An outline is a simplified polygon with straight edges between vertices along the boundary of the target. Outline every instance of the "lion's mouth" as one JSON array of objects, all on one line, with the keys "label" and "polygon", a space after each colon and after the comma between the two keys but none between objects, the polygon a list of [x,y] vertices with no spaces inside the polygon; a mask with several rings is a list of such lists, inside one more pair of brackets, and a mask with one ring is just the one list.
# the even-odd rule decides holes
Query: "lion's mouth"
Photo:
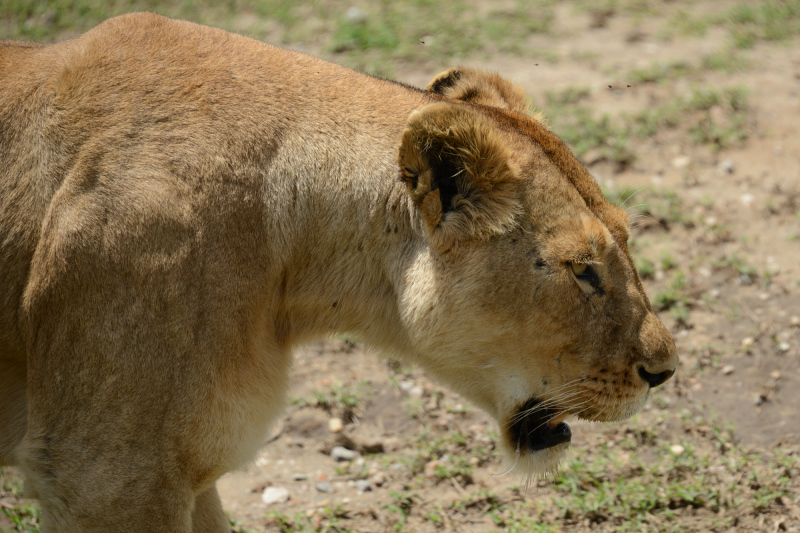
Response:
[{"label": "lion's mouth", "polygon": [[520,448],[525,447],[531,451],[544,450],[561,444],[570,442],[572,434],[569,426],[563,421],[569,413],[550,407],[544,407],[538,399],[530,399],[523,405],[512,419],[512,423],[510,428],[511,436]]}]

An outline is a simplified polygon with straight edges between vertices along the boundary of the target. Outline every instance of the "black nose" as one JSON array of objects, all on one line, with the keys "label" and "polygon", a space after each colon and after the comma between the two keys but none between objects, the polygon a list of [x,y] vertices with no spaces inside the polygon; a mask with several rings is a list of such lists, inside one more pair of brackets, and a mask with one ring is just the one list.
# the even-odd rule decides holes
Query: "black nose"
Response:
[{"label": "black nose", "polygon": [[649,385],[652,388],[660,385],[670,378],[674,374],[674,370],[668,370],[660,373],[654,374],[650,373],[645,370],[643,366],[638,367],[638,373],[642,379],[646,381]]}]

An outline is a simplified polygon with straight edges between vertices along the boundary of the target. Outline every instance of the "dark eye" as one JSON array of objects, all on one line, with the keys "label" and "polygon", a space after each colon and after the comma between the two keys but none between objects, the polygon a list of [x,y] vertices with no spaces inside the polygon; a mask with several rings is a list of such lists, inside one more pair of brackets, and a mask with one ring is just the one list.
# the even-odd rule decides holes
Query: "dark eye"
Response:
[{"label": "dark eye", "polygon": [[570,265],[573,273],[577,278],[582,279],[588,279],[592,277],[592,271],[589,265],[582,263],[571,263]]}]

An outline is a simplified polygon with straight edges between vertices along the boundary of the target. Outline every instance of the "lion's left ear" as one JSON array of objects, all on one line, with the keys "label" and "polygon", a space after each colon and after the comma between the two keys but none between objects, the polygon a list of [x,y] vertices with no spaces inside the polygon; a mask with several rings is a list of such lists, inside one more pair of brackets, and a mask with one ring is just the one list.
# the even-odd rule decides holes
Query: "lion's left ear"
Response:
[{"label": "lion's left ear", "polygon": [[497,74],[489,73],[473,69],[460,67],[449,69],[437,75],[427,86],[426,91],[452,99],[505,109],[525,114],[529,112],[524,90]]},{"label": "lion's left ear", "polygon": [[410,195],[419,209],[419,214],[433,239],[447,248],[456,241],[473,237],[484,238],[507,231],[512,225],[521,208],[519,200],[519,181],[510,164],[510,152],[501,133],[486,119],[476,111],[462,105],[439,103],[426,106],[410,115],[402,136],[399,152],[399,161],[402,179],[408,184]]}]

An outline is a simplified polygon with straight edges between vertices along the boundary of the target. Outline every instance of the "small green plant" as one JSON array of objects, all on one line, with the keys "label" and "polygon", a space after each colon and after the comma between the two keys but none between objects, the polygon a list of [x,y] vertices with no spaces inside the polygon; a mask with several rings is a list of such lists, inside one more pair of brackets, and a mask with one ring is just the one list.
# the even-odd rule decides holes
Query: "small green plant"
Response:
[{"label": "small green plant", "polygon": [[652,279],[655,275],[655,263],[651,260],[645,257],[637,257],[635,260],[635,266],[637,271],[639,275],[642,279]]},{"label": "small green plant", "polygon": [[750,63],[743,55],[732,50],[715,53],[704,57],[701,64],[703,69],[710,70],[720,71],[728,74],[736,72],[741,72],[747,69]]},{"label": "small green plant", "polygon": [[593,113],[588,107],[569,105],[549,107],[546,111],[553,123],[553,129],[571,148],[577,157],[591,156],[591,162],[604,161],[614,163],[621,169],[628,167],[635,159],[635,154],[629,147],[629,135],[626,127],[607,114],[597,117]]},{"label": "small green plant", "polygon": [[667,251],[663,251],[661,254],[660,259],[661,268],[666,272],[675,268],[679,265],[678,264],[674,257]]},{"label": "small green plant", "polygon": [[681,61],[667,64],[656,62],[646,68],[641,68],[630,71],[627,77],[628,81],[638,84],[645,83],[660,83],[668,80],[686,76],[692,72],[690,65],[685,62]]},{"label": "small green plant", "polygon": [[322,409],[332,414],[336,414],[346,421],[353,421],[357,416],[359,410],[369,396],[373,385],[368,381],[362,381],[356,384],[347,384],[335,383],[322,390],[315,391],[312,397],[300,397],[292,399],[292,403],[301,407],[314,407]]},{"label": "small green plant", "polygon": [[571,86],[560,91],[550,90],[546,92],[546,98],[548,106],[555,106],[574,105],[591,96],[591,88],[580,86]]},{"label": "small green plant", "polygon": [[747,263],[744,259],[734,253],[733,255],[726,255],[713,262],[713,265],[718,268],[728,268],[733,269],[741,276],[746,277],[752,280],[757,277],[757,269]]},{"label": "small green plant", "polygon": [[416,494],[412,493],[404,493],[392,492],[390,495],[392,499],[392,503],[384,506],[384,509],[397,515],[397,520],[394,526],[395,531],[402,531],[404,526],[406,523],[416,499],[418,498]]},{"label": "small green plant", "polygon": [[668,287],[656,293],[654,299],[654,304],[657,309],[662,310],[670,310],[676,320],[681,320],[685,322],[688,317],[688,313],[689,299],[685,292],[686,284],[685,277],[682,272],[678,272],[668,286]]}]

